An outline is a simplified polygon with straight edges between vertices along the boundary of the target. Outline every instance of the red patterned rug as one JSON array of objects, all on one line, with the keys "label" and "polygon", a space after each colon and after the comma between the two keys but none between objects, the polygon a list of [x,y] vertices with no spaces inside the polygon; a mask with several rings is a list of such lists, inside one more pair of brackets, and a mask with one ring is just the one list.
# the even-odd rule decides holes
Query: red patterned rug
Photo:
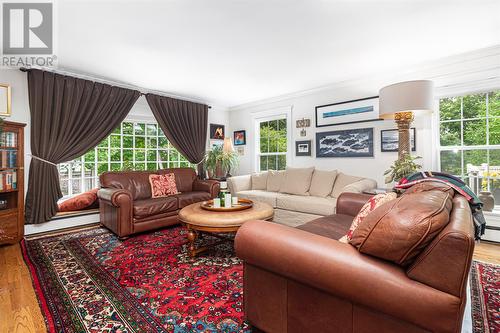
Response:
[{"label": "red patterned rug", "polygon": [[105,229],[98,228],[61,235],[28,240],[23,242],[23,253],[32,275],[35,288],[49,332],[180,332],[250,332],[249,326],[244,322],[242,308],[243,272],[241,262],[234,255],[232,244],[221,245],[195,259],[190,259],[185,252],[185,229],[175,227],[121,241]]},{"label": "red patterned rug", "polygon": [[472,265],[470,281],[471,285],[472,305],[472,312],[473,332],[478,333],[489,333],[500,332],[500,266],[474,261]]}]

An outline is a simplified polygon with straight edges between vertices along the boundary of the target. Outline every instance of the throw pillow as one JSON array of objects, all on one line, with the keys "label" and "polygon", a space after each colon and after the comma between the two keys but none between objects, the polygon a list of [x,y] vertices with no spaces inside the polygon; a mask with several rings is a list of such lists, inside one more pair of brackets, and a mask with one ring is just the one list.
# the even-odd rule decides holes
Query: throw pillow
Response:
[{"label": "throw pillow", "polygon": [[408,266],[448,223],[452,206],[452,196],[448,193],[437,190],[433,191],[418,192],[406,194],[381,206],[365,217],[362,223],[354,230],[350,244],[358,248],[359,252],[397,263],[402,266]]},{"label": "throw pillow", "polygon": [[338,239],[342,242],[347,243],[352,239],[352,235],[354,231],[363,221],[367,216],[377,208],[388,202],[393,200],[397,198],[397,193],[391,192],[389,193],[384,193],[378,194],[369,199],[363,206],[357,215],[354,219],[347,234],[340,239]]},{"label": "throw pillow", "polygon": [[307,196],[310,194],[308,193],[311,183],[312,176],[314,171],[314,167],[304,168],[295,168],[287,167],[285,174],[285,179],[280,189],[280,192],[298,195]]},{"label": "throw pillow", "polygon": [[152,198],[156,198],[165,197],[172,195],[178,194],[178,192],[175,179],[175,175],[173,173],[163,174],[164,175],[153,174],[149,175],[149,180],[151,187]]},{"label": "throw pillow", "polygon": [[275,192],[279,192],[282,183],[284,179],[285,171],[278,171],[270,170],[268,171],[267,184],[267,191]]},{"label": "throw pillow", "polygon": [[267,182],[268,172],[264,172],[260,173],[255,173],[251,175],[252,190],[266,190],[267,188]]},{"label": "throw pillow", "polygon": [[358,181],[364,179],[361,177],[347,175],[341,172],[339,172],[335,180],[331,194],[332,197],[337,198],[343,191],[345,187]]},{"label": "throw pillow", "polygon": [[332,191],[333,185],[337,176],[337,170],[329,171],[319,170],[315,169],[312,177],[311,184],[309,191],[310,195],[314,196],[323,197],[327,197]]},{"label": "throw pillow", "polygon": [[92,207],[98,199],[97,194],[98,188],[92,190],[75,196],[58,204],[58,212],[66,212],[83,210]]}]

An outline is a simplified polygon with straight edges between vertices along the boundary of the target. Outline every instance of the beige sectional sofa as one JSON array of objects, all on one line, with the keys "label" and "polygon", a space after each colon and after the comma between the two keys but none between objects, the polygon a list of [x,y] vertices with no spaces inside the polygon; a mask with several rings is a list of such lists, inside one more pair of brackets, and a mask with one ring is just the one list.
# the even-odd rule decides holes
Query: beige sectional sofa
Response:
[{"label": "beige sectional sofa", "polygon": [[328,171],[311,168],[288,168],[283,171],[269,171],[250,175],[236,176],[227,179],[229,188],[232,194],[239,197],[268,203],[275,208],[275,221],[286,225],[295,226],[302,224],[319,217],[334,214],[335,210],[337,197],[344,192],[354,192],[358,193],[375,188],[377,184],[375,180],[345,174],[336,170]]}]

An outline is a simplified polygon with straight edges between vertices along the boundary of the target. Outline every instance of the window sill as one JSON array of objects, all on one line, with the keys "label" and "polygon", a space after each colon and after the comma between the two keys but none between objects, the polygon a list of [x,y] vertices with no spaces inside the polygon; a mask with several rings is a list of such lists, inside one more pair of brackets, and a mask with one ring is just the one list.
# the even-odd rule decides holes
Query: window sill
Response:
[{"label": "window sill", "polygon": [[97,214],[99,213],[99,209],[87,209],[85,210],[75,211],[63,212],[59,212],[50,220],[56,220],[66,218],[81,216],[89,215],[93,214]]}]

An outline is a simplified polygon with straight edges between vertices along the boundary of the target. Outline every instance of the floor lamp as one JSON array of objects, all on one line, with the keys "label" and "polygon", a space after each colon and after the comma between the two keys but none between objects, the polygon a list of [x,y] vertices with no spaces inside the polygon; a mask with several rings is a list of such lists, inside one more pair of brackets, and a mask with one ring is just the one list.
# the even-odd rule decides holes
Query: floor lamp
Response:
[{"label": "floor lamp", "polygon": [[399,137],[398,159],[402,159],[411,152],[410,133],[410,127],[416,113],[432,112],[434,100],[433,94],[434,88],[433,82],[428,80],[416,80],[397,83],[382,88],[379,92],[379,114],[381,119],[394,119],[397,125]]}]

